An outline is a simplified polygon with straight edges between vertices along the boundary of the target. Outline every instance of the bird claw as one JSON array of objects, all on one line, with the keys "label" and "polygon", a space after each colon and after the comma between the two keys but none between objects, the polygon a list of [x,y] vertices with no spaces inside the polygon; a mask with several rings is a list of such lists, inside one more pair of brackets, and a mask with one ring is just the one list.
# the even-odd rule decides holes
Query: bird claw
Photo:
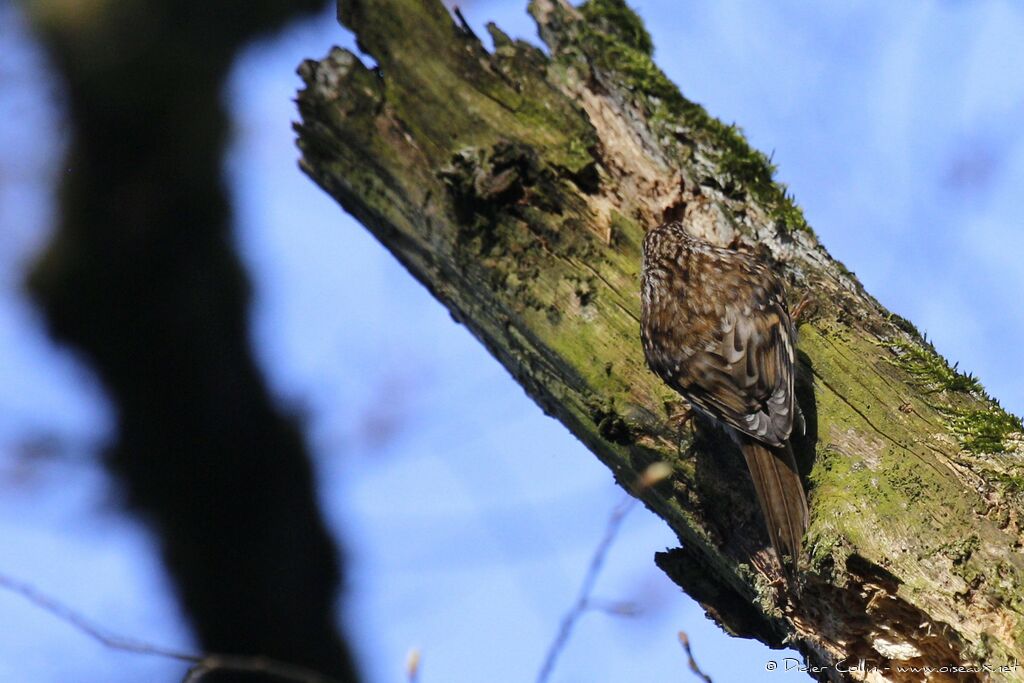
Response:
[{"label": "bird claw", "polygon": [[694,410],[689,404],[684,404],[680,409],[669,413],[667,420],[675,433],[677,446],[681,452],[682,446],[684,430],[692,421],[695,415]]},{"label": "bird claw", "polygon": [[801,300],[794,308],[790,316],[793,323],[796,324],[803,312],[811,305],[815,303],[814,299],[810,295],[806,295]]},{"label": "bird claw", "polygon": [[682,431],[682,429],[694,419],[694,411],[692,407],[686,404],[682,409],[669,415],[668,420],[672,422],[677,431]]}]

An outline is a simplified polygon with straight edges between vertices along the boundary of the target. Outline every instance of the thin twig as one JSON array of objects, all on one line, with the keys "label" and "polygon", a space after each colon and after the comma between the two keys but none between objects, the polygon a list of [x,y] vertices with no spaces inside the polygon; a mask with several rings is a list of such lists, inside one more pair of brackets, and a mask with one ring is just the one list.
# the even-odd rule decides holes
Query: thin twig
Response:
[{"label": "thin twig", "polygon": [[713,683],[711,678],[701,670],[693,656],[688,636],[684,631],[679,631],[678,638],[687,655],[689,668],[693,673],[699,677],[706,683]]},{"label": "thin twig", "polygon": [[587,608],[591,593],[602,568],[608,551],[616,536],[623,520],[636,502],[635,498],[627,497],[614,508],[608,520],[603,538],[596,548],[592,557],[575,603],[562,619],[559,631],[549,649],[537,679],[537,683],[545,683],[552,672],[559,656],[564,648],[578,619]]},{"label": "thin twig", "polygon": [[666,463],[658,461],[653,463],[646,468],[632,488],[633,497],[627,496],[613,510],[608,520],[604,535],[593,554],[576,601],[563,618],[558,632],[548,651],[537,679],[537,683],[545,683],[552,672],[558,658],[565,646],[578,619],[587,609],[595,607],[591,594],[608,552],[618,532],[624,518],[644,492],[672,475],[672,467]]},{"label": "thin twig", "polygon": [[0,573],[0,588],[21,597],[104,646],[114,650],[138,654],[161,657],[191,664],[182,683],[199,683],[207,674],[217,671],[260,673],[293,683],[343,683],[336,679],[306,668],[260,656],[217,654],[202,654],[162,647],[145,642],[113,634],[56,599],[42,592],[30,584]]},{"label": "thin twig", "polygon": [[194,664],[203,661],[203,655],[165,648],[113,634],[59,601],[43,593],[30,584],[0,573],[0,588],[21,596],[34,605],[47,612],[103,645],[111,649],[138,654],[157,656]]}]

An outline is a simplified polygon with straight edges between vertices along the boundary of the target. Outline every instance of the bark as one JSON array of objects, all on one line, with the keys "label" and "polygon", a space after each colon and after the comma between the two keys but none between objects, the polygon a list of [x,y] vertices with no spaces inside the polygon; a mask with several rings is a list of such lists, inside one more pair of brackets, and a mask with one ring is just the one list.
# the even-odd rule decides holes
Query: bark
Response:
[{"label": "bark", "polygon": [[[529,5],[550,54],[509,38],[492,25],[493,53],[437,2],[420,0],[342,0],[339,15],[377,67],[337,47],[324,60],[303,62],[297,131],[303,169],[375,235],[509,370],[544,410],[576,434],[628,489],[655,460],[670,463],[674,476],[640,496],[677,533],[682,547],[656,556],[656,562],[730,633],[798,647],[815,666],[865,659],[867,671],[843,673],[832,667],[813,675],[831,679],[921,680],[924,674],[869,670],[871,666],[1008,664],[1024,658],[1024,558],[1020,554],[1023,480],[1021,422],[1000,409],[975,379],[951,369],[909,322],[883,309],[821,245],[764,155],[749,148],[739,131],[720,123],[681,95],[651,60],[651,41],[639,20],[620,0],[591,0],[576,9],[559,0],[535,0]],[[796,589],[788,592],[776,578],[749,478],[739,455],[723,435],[698,421],[680,430],[676,417],[686,406],[646,368],[638,336],[640,245],[644,230],[666,218],[679,218],[712,241],[756,252],[785,278],[793,304],[807,296],[814,302],[799,323],[799,398],[809,424],[795,444],[810,492],[811,525],[804,541],[805,562]],[[987,673],[961,671],[950,680],[984,679]]]}]

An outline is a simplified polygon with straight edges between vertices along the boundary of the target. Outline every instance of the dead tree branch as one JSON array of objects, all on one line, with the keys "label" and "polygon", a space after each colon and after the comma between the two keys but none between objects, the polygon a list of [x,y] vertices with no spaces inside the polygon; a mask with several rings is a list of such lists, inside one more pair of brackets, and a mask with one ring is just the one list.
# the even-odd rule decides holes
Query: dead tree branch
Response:
[{"label": "dead tree branch", "polygon": [[[590,0],[577,9],[560,0],[533,0],[530,6],[550,55],[489,27],[496,48],[490,53],[437,3],[420,0],[343,0],[339,17],[379,65],[372,69],[345,49],[303,64],[298,131],[303,169],[363,224],[503,363],[546,412],[564,423],[627,485],[654,460],[671,463],[673,476],[639,495],[678,535],[682,548],[656,556],[657,563],[728,631],[778,647],[790,643],[818,666],[863,659],[868,666],[1004,664],[1024,659],[1024,581],[1021,428],[976,382],[952,369],[908,322],[884,310],[821,245],[764,155],[749,148],[741,134],[683,97],[652,61],[652,44],[639,19],[619,0]],[[711,241],[755,251],[785,278],[793,302],[809,295],[816,305],[801,319],[799,399],[807,419],[807,432],[794,443],[807,475],[813,513],[798,590],[786,592],[775,579],[750,483],[729,441],[699,422],[680,439],[671,417],[684,407],[645,367],[638,334],[640,245],[645,229],[667,218],[679,219]],[[877,675],[830,668],[823,675],[836,679]],[[887,680],[918,680],[892,670]]]}]

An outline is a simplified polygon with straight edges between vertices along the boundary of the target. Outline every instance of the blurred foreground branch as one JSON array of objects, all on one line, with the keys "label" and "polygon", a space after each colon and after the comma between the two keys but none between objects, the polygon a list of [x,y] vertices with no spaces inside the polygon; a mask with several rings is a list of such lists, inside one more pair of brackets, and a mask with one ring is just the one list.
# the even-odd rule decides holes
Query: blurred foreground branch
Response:
[{"label": "blurred foreground branch", "polygon": [[[164,560],[198,640],[205,650],[267,656],[352,681],[357,677],[347,645],[337,632],[334,611],[341,569],[317,503],[306,445],[298,427],[275,407],[248,347],[248,284],[231,241],[232,214],[222,176],[229,123],[224,104],[224,84],[237,51],[252,40],[319,6],[319,0],[60,2],[36,1],[25,6],[61,80],[72,134],[61,185],[59,228],[30,274],[29,286],[55,338],[73,348],[98,376],[115,406],[118,432],[104,460],[123,486],[129,504],[156,532]],[[217,681],[261,681],[269,677],[235,667],[230,674],[217,670]]]}]

